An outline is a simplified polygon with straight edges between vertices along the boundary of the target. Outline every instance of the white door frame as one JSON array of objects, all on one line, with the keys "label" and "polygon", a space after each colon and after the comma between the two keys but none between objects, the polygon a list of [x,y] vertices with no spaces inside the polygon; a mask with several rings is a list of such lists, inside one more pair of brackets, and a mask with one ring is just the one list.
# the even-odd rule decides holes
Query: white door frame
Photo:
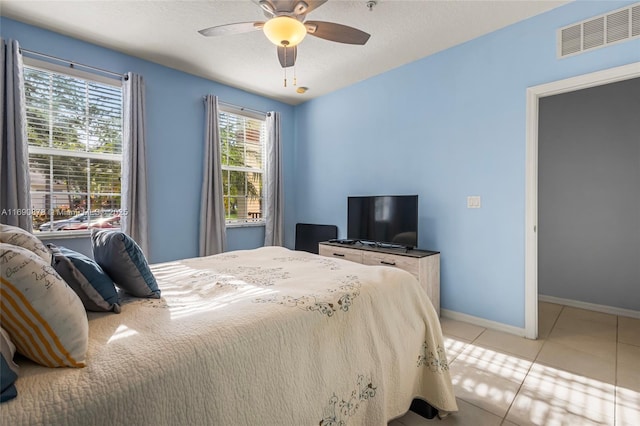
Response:
[{"label": "white door frame", "polygon": [[525,232],[525,338],[536,339],[538,334],[538,244],[537,231],[538,209],[538,132],[539,102],[540,98],[616,82],[633,78],[640,77],[640,62],[630,64],[531,87],[527,89],[526,98],[527,105],[526,112],[526,147]]}]

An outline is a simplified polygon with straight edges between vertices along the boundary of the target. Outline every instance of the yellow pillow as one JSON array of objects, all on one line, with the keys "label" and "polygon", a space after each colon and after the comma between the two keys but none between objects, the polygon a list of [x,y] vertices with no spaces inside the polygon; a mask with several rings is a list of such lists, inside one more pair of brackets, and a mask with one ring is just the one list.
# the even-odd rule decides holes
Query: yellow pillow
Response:
[{"label": "yellow pillow", "polygon": [[50,367],[84,367],[88,343],[88,320],[82,302],[75,292],[66,284],[49,263],[34,253],[24,248],[0,242],[0,319],[2,326],[9,334],[19,353],[42,365]]}]

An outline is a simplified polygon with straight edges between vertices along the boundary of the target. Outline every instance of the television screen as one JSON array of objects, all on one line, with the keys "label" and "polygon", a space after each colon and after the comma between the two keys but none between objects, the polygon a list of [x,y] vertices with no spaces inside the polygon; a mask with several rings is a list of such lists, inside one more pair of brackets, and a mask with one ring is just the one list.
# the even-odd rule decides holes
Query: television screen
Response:
[{"label": "television screen", "polygon": [[354,196],[348,197],[348,214],[347,233],[349,239],[400,245],[415,248],[417,244],[418,218],[418,195],[396,195],[394,196]]}]

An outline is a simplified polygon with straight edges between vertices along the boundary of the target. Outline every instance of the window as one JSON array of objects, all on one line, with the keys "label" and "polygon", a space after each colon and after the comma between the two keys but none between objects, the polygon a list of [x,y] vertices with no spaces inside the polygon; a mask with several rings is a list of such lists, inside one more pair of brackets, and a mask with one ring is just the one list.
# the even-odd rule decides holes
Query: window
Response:
[{"label": "window", "polygon": [[219,124],[221,151],[221,164],[223,180],[223,188],[226,224],[252,223],[263,223],[263,188],[264,182],[266,127],[264,116],[255,115],[235,108],[221,105],[219,115]]},{"label": "window", "polygon": [[25,84],[32,209],[34,231],[59,231],[84,230],[95,227],[119,227],[119,216],[121,204],[122,122],[122,89],[121,82],[78,71],[71,75],[64,68],[31,59],[25,58],[24,76]]}]

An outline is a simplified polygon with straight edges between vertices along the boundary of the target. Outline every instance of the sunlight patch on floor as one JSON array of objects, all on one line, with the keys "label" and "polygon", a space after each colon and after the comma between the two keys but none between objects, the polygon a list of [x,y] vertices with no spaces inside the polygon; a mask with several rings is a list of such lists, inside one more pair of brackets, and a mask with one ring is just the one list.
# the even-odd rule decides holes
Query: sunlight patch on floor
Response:
[{"label": "sunlight patch on floor", "polygon": [[506,418],[517,423],[524,422],[542,425],[551,424],[614,424],[615,408],[615,386],[611,384],[541,364],[534,364],[514,402]]},{"label": "sunlight patch on floor", "polygon": [[618,387],[616,390],[616,425],[640,425],[640,391],[636,391],[622,387]]},{"label": "sunlight patch on floor", "polygon": [[[520,424],[546,425],[551,424],[613,424],[615,405],[615,385],[534,362],[500,350],[456,340],[447,336],[447,346],[456,349],[467,346],[452,362],[451,373],[457,396],[499,416],[506,416],[507,420]],[[628,391],[625,397],[629,400],[622,407],[638,407],[638,395]],[[625,416],[633,418],[633,410],[629,409]]]}]

